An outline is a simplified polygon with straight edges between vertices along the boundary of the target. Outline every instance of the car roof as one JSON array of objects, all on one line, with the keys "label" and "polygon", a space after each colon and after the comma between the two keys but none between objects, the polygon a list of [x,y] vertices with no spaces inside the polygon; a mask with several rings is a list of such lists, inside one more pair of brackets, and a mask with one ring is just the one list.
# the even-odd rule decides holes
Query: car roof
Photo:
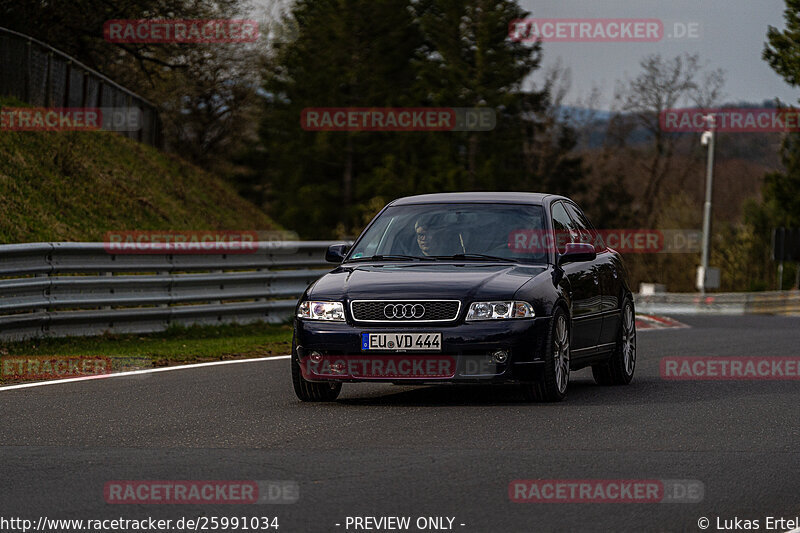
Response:
[{"label": "car roof", "polygon": [[455,193],[443,193],[419,195],[400,198],[390,202],[390,206],[422,204],[447,203],[501,203],[534,204],[543,204],[546,198],[550,200],[564,197],[545,193],[517,192],[459,192]]}]

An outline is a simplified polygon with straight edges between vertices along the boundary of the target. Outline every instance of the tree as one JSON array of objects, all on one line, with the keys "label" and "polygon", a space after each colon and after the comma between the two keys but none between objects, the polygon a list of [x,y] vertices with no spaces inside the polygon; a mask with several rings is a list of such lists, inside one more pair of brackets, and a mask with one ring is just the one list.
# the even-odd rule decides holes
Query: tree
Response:
[{"label": "tree", "polygon": [[415,139],[402,134],[346,132],[308,132],[301,128],[302,109],[313,107],[395,107],[412,105],[416,100],[416,73],[414,63],[423,41],[405,0],[374,2],[362,0],[298,0],[284,26],[294,28],[295,39],[286,43],[277,43],[264,71],[264,114],[259,131],[261,140],[249,157],[254,176],[249,177],[251,187],[262,183],[261,192],[278,221],[306,236],[332,237],[337,226],[351,227],[362,221],[359,211],[370,198],[404,189],[403,181],[415,178],[404,173],[415,152],[405,147]]},{"label": "tree", "polygon": [[[771,173],[766,176],[763,190],[764,206],[774,224],[780,225],[800,227],[800,134],[793,133],[786,135],[782,148],[782,158],[786,171]],[[783,15],[787,27],[782,30],[769,26],[767,34],[767,41],[763,53],[763,57],[774,71],[793,87],[800,85],[800,0],[786,0],[786,8]]]},{"label": "tree", "polygon": [[618,109],[610,124],[610,138],[616,140],[617,147],[624,146],[628,137],[635,132],[643,133],[649,141],[650,148],[646,156],[636,158],[645,178],[639,213],[652,224],[658,214],[655,208],[660,196],[665,179],[675,173],[685,176],[691,167],[686,164],[682,170],[674,167],[674,157],[679,141],[686,136],[663,130],[660,122],[661,112],[683,105],[694,105],[701,108],[708,108],[718,103],[724,83],[724,73],[719,69],[705,72],[697,54],[677,56],[671,59],[664,59],[659,53],[646,56],[639,62],[642,72],[632,79],[618,86],[615,97]]},{"label": "tree", "polygon": [[584,159],[575,153],[578,142],[579,133],[573,124],[574,118],[568,107],[564,106],[564,100],[571,85],[571,74],[569,70],[562,67],[559,61],[544,73],[544,80],[541,92],[532,92],[524,96],[528,103],[525,117],[530,119],[523,122],[525,133],[523,144],[524,167],[526,171],[520,184],[525,188],[569,196],[580,196],[588,192],[585,180],[586,169]]},{"label": "tree", "polygon": [[[299,0],[284,25],[294,29],[295,40],[276,47],[266,69],[264,91],[267,95],[258,146],[250,153],[251,175],[243,177],[248,191],[261,194],[276,219],[308,238],[354,235],[387,200],[403,195],[456,190],[532,190],[552,185],[565,192],[582,177],[580,162],[564,156],[575,145],[567,128],[545,122],[549,97],[546,91],[524,90],[523,83],[539,67],[540,49],[508,39],[508,21],[527,15],[515,2],[478,0]],[[307,107],[402,107],[490,108],[496,112],[497,124],[492,132],[310,132],[300,129],[300,113]]]}]

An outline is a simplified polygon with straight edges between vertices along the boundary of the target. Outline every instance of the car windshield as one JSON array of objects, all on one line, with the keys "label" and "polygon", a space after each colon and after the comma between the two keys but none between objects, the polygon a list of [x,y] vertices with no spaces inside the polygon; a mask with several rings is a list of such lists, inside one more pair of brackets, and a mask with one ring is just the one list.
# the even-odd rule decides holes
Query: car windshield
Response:
[{"label": "car windshield", "polygon": [[347,261],[386,260],[444,260],[449,258],[480,261],[502,260],[532,263],[546,263],[547,251],[514,246],[516,235],[544,231],[543,209],[538,205],[449,203],[396,206],[388,207],[360,238],[349,256]]}]

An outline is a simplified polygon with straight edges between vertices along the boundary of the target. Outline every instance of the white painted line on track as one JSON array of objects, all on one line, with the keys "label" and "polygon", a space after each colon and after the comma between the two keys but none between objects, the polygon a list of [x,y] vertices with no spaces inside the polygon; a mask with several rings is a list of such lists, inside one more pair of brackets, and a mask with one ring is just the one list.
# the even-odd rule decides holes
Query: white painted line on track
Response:
[{"label": "white painted line on track", "polygon": [[233,364],[286,359],[290,358],[290,355],[281,355],[261,358],[241,359],[219,361],[162,367],[98,375],[73,378],[59,379],[29,383],[10,385],[0,387],[0,391],[30,388],[42,386],[111,378],[170,371],[183,370],[197,368]]}]

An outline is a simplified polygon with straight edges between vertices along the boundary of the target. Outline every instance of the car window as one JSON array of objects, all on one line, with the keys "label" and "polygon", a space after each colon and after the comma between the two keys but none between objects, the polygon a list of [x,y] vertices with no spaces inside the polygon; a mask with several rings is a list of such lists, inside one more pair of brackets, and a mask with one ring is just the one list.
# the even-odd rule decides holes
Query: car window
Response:
[{"label": "car window", "polygon": [[543,210],[540,205],[514,204],[460,203],[391,206],[384,210],[359,239],[348,257],[348,261],[370,260],[375,256],[403,256],[425,260],[446,259],[455,255],[486,255],[505,259],[536,263],[547,263],[547,249],[540,245],[540,239],[545,232]]},{"label": "car window", "polygon": [[567,243],[571,243],[580,242],[576,226],[568,214],[562,202],[555,202],[552,207],[553,229],[554,228],[556,248],[559,253],[564,253]]},{"label": "car window", "polygon": [[566,202],[565,206],[577,228],[580,236],[580,242],[589,243],[595,245],[595,251],[599,253],[606,248],[599,234],[585,215],[578,207],[573,204]]}]

